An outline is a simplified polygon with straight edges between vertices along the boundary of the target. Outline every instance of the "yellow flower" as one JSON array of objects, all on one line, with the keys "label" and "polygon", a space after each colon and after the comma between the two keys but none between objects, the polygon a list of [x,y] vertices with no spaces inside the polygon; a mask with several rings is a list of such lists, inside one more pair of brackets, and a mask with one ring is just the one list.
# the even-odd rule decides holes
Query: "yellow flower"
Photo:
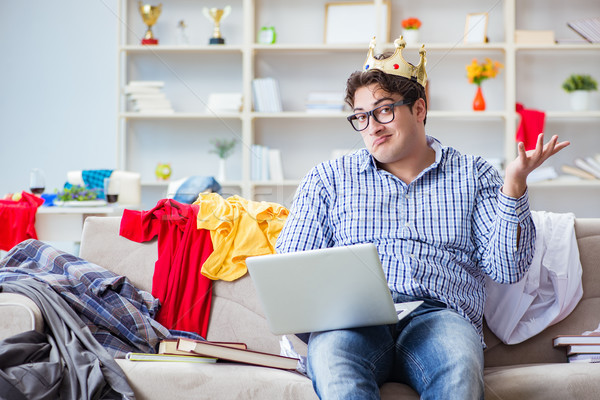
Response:
[{"label": "yellow flower", "polygon": [[482,81],[487,79],[496,77],[500,70],[500,69],[504,67],[503,64],[498,61],[494,61],[489,58],[485,58],[485,62],[481,63],[480,64],[475,57],[470,64],[466,66],[467,76],[469,83],[480,85]]}]

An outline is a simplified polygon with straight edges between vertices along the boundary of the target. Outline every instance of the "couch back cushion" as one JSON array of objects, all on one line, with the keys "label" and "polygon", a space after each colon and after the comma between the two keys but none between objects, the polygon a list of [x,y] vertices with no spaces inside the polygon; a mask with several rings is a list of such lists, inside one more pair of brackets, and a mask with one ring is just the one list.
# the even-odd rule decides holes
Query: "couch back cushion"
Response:
[{"label": "couch back cushion", "polygon": [[86,260],[101,266],[117,274],[126,276],[137,288],[151,292],[154,267],[155,263],[158,258],[158,251],[156,239],[145,243],[136,243],[119,235],[121,217],[89,217],[85,219],[80,247],[80,257]]}]

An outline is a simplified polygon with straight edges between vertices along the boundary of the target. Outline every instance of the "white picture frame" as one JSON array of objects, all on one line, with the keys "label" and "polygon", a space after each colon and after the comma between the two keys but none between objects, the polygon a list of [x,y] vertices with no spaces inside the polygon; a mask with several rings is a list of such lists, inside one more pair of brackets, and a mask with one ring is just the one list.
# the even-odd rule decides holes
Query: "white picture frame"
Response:
[{"label": "white picture frame", "polygon": [[367,1],[361,2],[331,2],[325,4],[324,44],[360,44],[369,43],[373,36],[377,37],[379,42],[389,42],[391,13],[391,4],[389,0],[384,0],[379,10],[375,3]]},{"label": "white picture frame", "polygon": [[487,11],[482,13],[471,13],[467,14],[465,27],[464,40],[464,44],[479,44],[487,42],[487,31],[488,19],[489,17]]}]

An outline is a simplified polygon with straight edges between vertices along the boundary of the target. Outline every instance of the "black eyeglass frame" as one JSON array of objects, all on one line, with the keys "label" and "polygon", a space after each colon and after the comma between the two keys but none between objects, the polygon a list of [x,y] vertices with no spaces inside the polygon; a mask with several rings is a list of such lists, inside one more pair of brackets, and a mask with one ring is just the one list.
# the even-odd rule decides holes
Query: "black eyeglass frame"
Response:
[{"label": "black eyeglass frame", "polygon": [[[399,106],[406,105],[410,104],[415,102],[415,100],[409,99],[404,99],[397,102],[390,104],[385,104],[377,107],[371,110],[366,112],[362,112],[351,115],[347,117],[347,119],[353,128],[355,130],[359,132],[365,130],[369,125],[370,121],[370,117],[373,117],[378,123],[383,124],[387,124],[392,122],[395,118],[395,114],[394,109]],[[385,107],[392,107],[392,117],[390,121],[384,122],[380,121],[375,115],[374,112],[379,109]],[[352,122],[356,117],[358,115],[367,115],[367,122],[364,128],[358,129]]]}]

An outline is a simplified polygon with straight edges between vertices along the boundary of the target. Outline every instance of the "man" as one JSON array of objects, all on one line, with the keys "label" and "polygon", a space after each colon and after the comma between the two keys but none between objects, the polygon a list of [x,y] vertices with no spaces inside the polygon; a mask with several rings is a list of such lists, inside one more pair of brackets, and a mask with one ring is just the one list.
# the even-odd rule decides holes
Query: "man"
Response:
[{"label": "man", "polygon": [[421,63],[416,67],[405,62],[401,55],[405,42],[396,40],[396,52],[391,57],[377,60],[373,57],[373,41],[363,71],[353,73],[347,83],[346,101],[355,111],[348,119],[362,137],[366,148],[338,159],[322,163],[309,172],[299,187],[291,212],[277,242],[277,252],[286,252],[370,242],[376,243],[394,302],[424,300],[423,305],[395,325],[311,333],[308,350],[308,371],[320,399],[379,399],[379,385],[389,380],[408,384],[425,399],[482,399],[484,394],[482,321],[485,298],[484,275],[503,283],[516,283],[526,272],[533,255],[535,231],[529,211],[526,180],[529,173],[570,143],[557,141],[556,135],[545,145],[540,134],[535,150],[526,152],[521,142],[518,147],[518,157],[507,165],[504,182],[494,168],[480,157],[464,155],[426,135],[425,50],[421,49]]}]

